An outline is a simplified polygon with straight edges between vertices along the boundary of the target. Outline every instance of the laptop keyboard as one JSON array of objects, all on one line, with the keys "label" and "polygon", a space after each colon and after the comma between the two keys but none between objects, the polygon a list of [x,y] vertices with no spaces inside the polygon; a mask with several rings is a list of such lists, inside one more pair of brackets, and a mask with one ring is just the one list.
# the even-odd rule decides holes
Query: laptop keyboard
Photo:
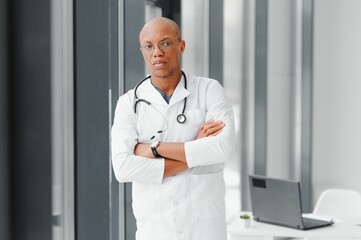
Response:
[{"label": "laptop keyboard", "polygon": [[320,225],[327,223],[329,222],[327,221],[319,220],[317,219],[303,218],[303,222],[305,227],[308,227]]}]

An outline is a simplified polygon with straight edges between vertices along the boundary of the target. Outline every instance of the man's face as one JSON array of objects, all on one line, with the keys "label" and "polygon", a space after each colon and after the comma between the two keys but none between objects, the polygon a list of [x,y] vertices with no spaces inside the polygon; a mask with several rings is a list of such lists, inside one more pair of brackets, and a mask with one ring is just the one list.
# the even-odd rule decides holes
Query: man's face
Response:
[{"label": "man's face", "polygon": [[156,24],[152,24],[143,29],[140,35],[140,48],[144,59],[146,64],[149,69],[151,74],[156,77],[160,77],[164,78],[172,75],[176,71],[174,70],[180,69],[180,59],[185,47],[185,42],[181,40],[178,32],[174,30],[174,28],[164,23],[160,23]]}]

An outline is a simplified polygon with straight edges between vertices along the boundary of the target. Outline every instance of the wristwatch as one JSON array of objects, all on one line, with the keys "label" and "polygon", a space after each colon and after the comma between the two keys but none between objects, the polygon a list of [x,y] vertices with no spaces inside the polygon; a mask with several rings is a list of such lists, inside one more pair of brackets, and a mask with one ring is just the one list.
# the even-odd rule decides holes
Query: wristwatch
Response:
[{"label": "wristwatch", "polygon": [[160,143],[160,141],[155,141],[157,142],[154,142],[150,145],[152,152],[156,158],[160,158],[161,156],[161,154],[160,156],[156,149],[159,145]]}]

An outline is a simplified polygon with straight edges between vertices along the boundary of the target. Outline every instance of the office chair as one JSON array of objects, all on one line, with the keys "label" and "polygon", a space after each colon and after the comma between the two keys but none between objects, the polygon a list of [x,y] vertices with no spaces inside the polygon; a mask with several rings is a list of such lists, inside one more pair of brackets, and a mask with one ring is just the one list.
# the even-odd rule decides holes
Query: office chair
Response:
[{"label": "office chair", "polygon": [[352,190],[344,189],[328,189],[323,191],[317,201],[313,211],[314,214],[330,217],[336,220],[341,220],[353,222],[361,222],[361,196],[360,192]]},{"label": "office chair", "polygon": [[[358,191],[345,189],[328,189],[323,191],[317,201],[313,211],[313,214],[326,217],[332,219],[336,221],[347,221],[353,223],[361,223],[361,195]],[[304,238],[307,240],[318,240],[320,239],[314,238]],[[347,239],[342,239],[338,238],[337,240],[349,240]],[[293,240],[299,240],[299,238],[293,238]]]}]

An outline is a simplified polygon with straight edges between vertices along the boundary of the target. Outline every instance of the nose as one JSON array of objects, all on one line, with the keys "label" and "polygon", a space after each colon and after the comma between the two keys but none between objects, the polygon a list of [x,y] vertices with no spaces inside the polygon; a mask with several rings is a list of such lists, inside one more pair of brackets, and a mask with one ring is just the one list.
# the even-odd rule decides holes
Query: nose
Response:
[{"label": "nose", "polygon": [[154,57],[158,56],[162,56],[164,53],[160,48],[158,45],[155,45],[154,49],[153,54]]}]

